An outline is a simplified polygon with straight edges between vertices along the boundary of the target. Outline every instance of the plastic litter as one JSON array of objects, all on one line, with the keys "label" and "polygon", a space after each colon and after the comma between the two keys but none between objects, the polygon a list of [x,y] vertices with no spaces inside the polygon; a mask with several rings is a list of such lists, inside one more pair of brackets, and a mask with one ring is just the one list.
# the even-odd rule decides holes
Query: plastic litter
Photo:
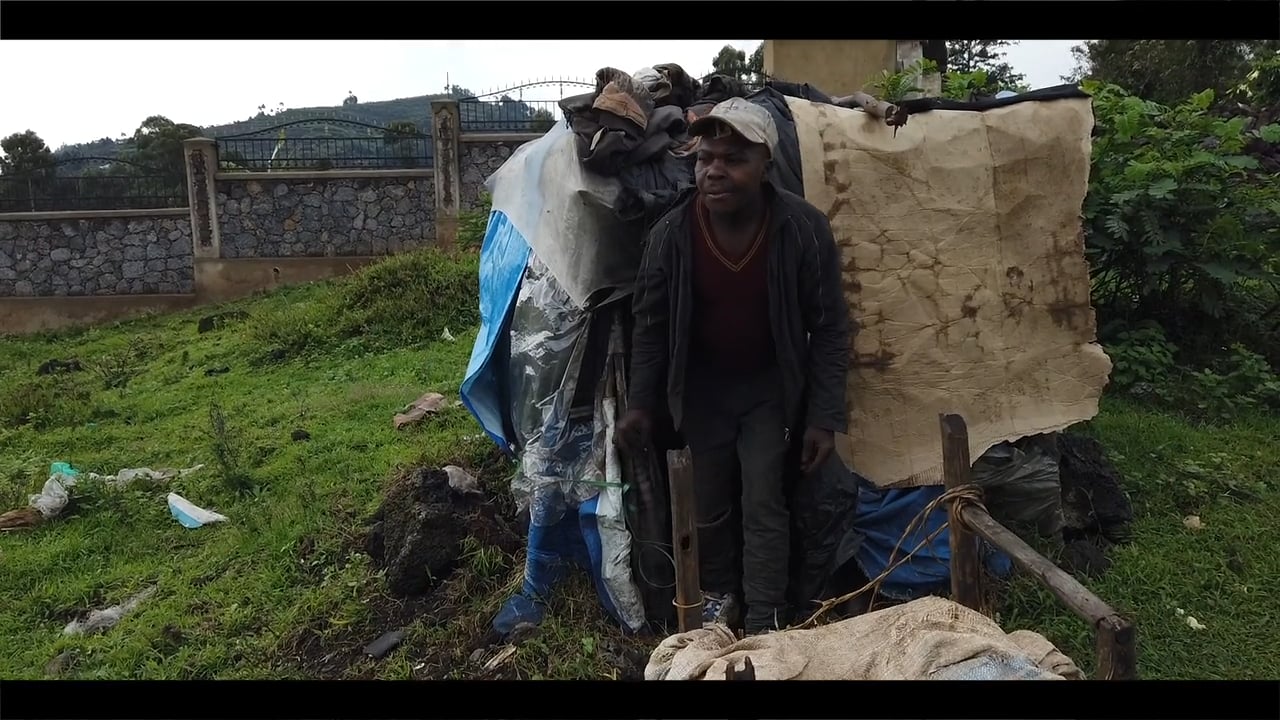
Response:
[{"label": "plastic litter", "polygon": [[127,600],[123,603],[101,610],[93,610],[84,621],[75,620],[70,623],[64,628],[64,635],[76,635],[96,633],[106,630],[114,626],[126,615],[132,612],[145,600],[152,596],[156,592],[156,587],[150,587]]},{"label": "plastic litter", "polygon": [[51,519],[58,516],[66,507],[70,500],[70,489],[78,483],[79,472],[70,465],[64,462],[56,462],[51,464],[49,477],[46,481],[40,493],[29,496],[29,505],[39,511],[45,519]]},{"label": "plastic litter", "polygon": [[227,517],[218,513],[197,506],[176,493],[170,493],[167,497],[168,506],[173,517],[186,528],[195,529],[207,524],[229,521]]}]

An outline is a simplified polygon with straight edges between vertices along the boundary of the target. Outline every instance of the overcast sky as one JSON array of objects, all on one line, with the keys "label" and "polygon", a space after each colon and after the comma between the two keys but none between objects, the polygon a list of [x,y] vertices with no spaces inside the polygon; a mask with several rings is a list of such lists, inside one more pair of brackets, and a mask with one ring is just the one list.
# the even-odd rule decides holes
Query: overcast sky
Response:
[{"label": "overcast sky", "polygon": [[[654,64],[674,62],[696,75],[710,71],[712,59],[726,42],[751,53],[760,40],[652,41],[0,41],[0,68],[33,70],[5,73],[4,103],[0,105],[0,137],[31,128],[52,147],[132,133],[145,117],[160,114],[173,120],[206,127],[249,118],[261,104],[270,108],[339,105],[350,90],[363,102],[443,92],[448,82],[481,93],[544,78],[590,78],[599,67],[611,66],[630,71]],[[1024,41],[1009,49],[1007,59],[1035,88],[1056,85],[1073,66],[1069,48],[1080,41]]]}]

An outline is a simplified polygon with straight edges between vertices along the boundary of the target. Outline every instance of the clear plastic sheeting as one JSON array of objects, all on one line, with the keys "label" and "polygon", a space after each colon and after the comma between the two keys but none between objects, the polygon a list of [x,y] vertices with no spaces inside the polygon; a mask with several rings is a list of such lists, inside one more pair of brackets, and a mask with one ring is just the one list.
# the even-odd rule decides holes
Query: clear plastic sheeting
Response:
[{"label": "clear plastic sheeting", "polygon": [[586,330],[589,326],[589,315],[575,303],[540,258],[535,255],[529,259],[516,301],[516,309],[511,320],[511,359],[508,366],[508,382],[511,389],[511,415],[516,431],[516,451],[525,452],[526,461],[541,462],[539,455],[554,453],[572,433],[570,426],[571,405],[586,347]]},{"label": "clear plastic sheeting", "polygon": [[[600,600],[608,613],[633,632],[642,628],[646,614],[631,572],[631,535],[626,526],[621,461],[610,440],[617,417],[615,393],[604,393],[612,373],[596,389],[595,402],[581,409],[572,406],[580,381],[597,384],[598,378],[582,376],[591,316],[579,309],[535,255],[530,261],[512,319],[510,372],[511,406],[521,454],[520,471],[512,481],[513,495],[530,520],[524,582],[520,593],[507,602],[494,620],[494,629],[504,636],[523,623],[536,624],[543,618],[547,598],[569,567],[583,567],[592,574]],[[621,330],[613,327],[610,366],[621,352]]]}]

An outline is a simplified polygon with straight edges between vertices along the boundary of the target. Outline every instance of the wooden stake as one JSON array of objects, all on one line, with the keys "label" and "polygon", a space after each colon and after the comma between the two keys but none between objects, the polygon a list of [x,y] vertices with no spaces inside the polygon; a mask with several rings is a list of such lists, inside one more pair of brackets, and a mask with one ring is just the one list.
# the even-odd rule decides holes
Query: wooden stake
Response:
[{"label": "wooden stake", "polygon": [[685,632],[702,627],[702,615],[703,603],[699,574],[694,481],[690,449],[668,450],[667,458],[671,500],[673,553],[675,565],[676,590],[675,594],[679,631]]},{"label": "wooden stake", "polygon": [[[953,600],[972,609],[985,614],[982,587],[982,571],[977,538],[964,524],[959,513],[960,505],[952,501],[948,506],[949,535],[951,556],[950,574]],[[966,423],[960,415],[944,414],[940,416],[943,457],[943,478],[946,490],[970,484],[970,465],[969,442]]]}]

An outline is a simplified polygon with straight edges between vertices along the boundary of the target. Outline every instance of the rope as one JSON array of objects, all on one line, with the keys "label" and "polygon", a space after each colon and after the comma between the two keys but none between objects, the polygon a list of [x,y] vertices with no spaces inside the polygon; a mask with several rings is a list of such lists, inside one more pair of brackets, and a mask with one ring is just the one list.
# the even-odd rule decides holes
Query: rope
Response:
[{"label": "rope", "polygon": [[947,502],[955,501],[959,509],[967,505],[982,507],[982,492],[980,487],[970,484],[948,489],[932,501],[915,516],[901,535],[890,556],[887,568],[875,578],[859,589],[836,598],[822,601],[820,606],[807,620],[791,629],[801,629],[813,627],[822,616],[836,606],[856,598],[869,591],[871,592],[868,608],[872,606],[880,586],[896,569],[909,561],[921,550],[949,527],[949,520],[923,539],[905,556],[895,562],[895,557],[910,534],[937,508]]},{"label": "rope", "polygon": [[[858,597],[867,592],[871,592],[868,607],[872,606],[880,586],[895,570],[908,562],[949,527],[949,519],[920,542],[901,559],[894,561],[903,544],[916,528],[922,525],[932,512],[946,503],[954,500],[959,510],[968,504],[984,509],[982,489],[973,483],[946,490],[922,509],[911,521],[901,535],[890,555],[887,568],[876,577],[857,590],[835,598],[822,601],[819,608],[800,625],[793,625],[788,629],[802,629],[813,627],[819,619],[833,608]],[[641,541],[641,545],[652,547],[667,557],[674,569],[676,564],[673,556],[665,550],[669,545],[651,541]],[[672,589],[675,584],[660,586],[652,582],[641,569],[641,578],[651,586],[660,589]],[[699,604],[683,605],[673,598],[672,605],[680,609],[693,609]]]}]

